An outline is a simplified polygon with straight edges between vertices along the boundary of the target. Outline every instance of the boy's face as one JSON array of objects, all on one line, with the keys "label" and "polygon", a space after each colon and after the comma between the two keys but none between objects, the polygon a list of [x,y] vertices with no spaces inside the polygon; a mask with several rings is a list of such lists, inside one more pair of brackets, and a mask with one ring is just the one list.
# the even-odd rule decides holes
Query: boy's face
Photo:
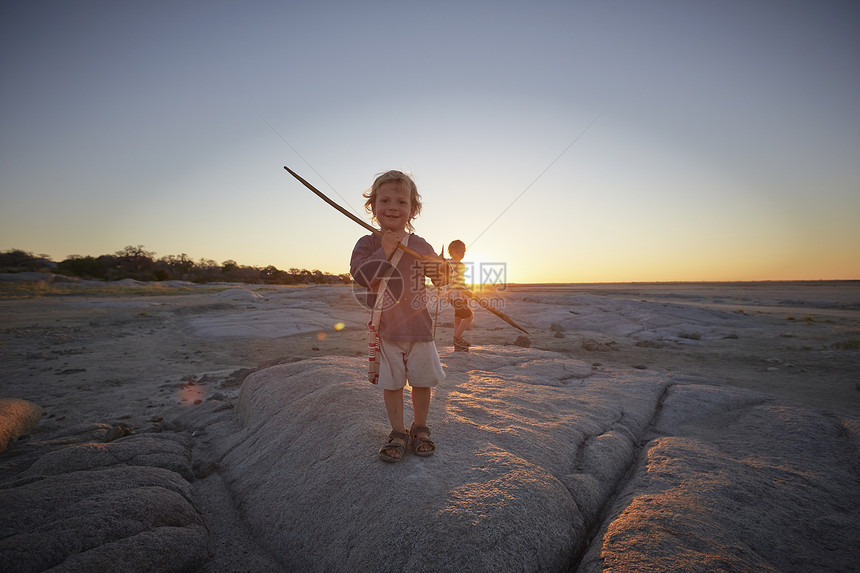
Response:
[{"label": "boy's face", "polygon": [[463,248],[454,247],[453,249],[449,247],[449,254],[452,259],[456,261],[461,261],[465,255],[465,249]]},{"label": "boy's face", "polygon": [[411,218],[412,210],[410,193],[397,182],[386,182],[381,185],[377,193],[376,199],[373,205],[373,213],[383,231],[402,231]]}]

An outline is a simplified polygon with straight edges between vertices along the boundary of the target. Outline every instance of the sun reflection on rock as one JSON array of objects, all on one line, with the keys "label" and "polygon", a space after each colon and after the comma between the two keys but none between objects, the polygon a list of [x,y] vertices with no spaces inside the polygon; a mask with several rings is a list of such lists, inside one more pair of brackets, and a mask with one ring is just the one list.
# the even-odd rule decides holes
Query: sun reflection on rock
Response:
[{"label": "sun reflection on rock", "polygon": [[202,385],[198,384],[193,381],[189,381],[189,382],[181,386],[179,390],[179,400],[183,406],[194,405],[200,404],[202,402],[204,395],[204,388]]}]

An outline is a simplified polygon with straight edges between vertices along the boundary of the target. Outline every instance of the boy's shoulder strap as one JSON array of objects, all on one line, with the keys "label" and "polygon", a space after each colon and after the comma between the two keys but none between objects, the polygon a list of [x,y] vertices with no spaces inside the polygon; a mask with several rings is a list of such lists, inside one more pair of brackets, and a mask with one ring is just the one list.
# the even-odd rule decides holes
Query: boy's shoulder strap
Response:
[{"label": "boy's shoulder strap", "polygon": [[[400,249],[396,249],[391,258],[390,263],[391,267],[387,270],[381,279],[378,288],[374,307],[371,319],[371,323],[375,326],[379,326],[379,320],[381,316],[383,301],[388,282],[402,256],[404,251]],[[405,246],[407,246],[410,234],[408,233],[399,241]]]},{"label": "boy's shoulder strap", "polygon": [[[396,249],[392,256],[390,262],[392,267],[396,267],[399,261],[402,256],[404,251],[400,249]],[[401,239],[400,243],[404,246],[408,246],[408,242],[411,235],[410,233],[406,233],[404,237]]]}]

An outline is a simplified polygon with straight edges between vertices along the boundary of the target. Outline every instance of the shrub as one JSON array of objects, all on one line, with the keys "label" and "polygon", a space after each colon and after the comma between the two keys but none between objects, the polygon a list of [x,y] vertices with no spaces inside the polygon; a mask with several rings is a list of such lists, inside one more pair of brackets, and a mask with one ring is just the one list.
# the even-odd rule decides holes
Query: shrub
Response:
[{"label": "shrub", "polygon": [[853,350],[860,349],[860,338],[852,338],[847,340],[838,342],[831,345],[831,348],[843,350]]},{"label": "shrub", "polygon": [[47,255],[34,255],[33,253],[17,249],[11,249],[4,252],[0,252],[0,272],[13,272],[40,271],[53,264],[50,260]]}]

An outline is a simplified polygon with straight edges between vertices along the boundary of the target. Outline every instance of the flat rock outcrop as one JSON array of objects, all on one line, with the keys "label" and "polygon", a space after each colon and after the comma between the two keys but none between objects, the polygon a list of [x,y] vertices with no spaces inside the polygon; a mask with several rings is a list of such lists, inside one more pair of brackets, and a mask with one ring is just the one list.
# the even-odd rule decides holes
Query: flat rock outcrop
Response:
[{"label": "flat rock outcrop", "polygon": [[860,571],[860,452],[857,441],[859,426],[856,419],[842,419],[743,390],[719,386],[686,385],[682,380],[668,390],[650,438],[640,453],[632,475],[611,506],[607,516],[579,571],[594,572],[613,570],[660,571]]},{"label": "flat rock outcrop", "polygon": [[364,358],[326,357],[287,363],[251,373],[243,382],[237,406],[212,399],[187,409],[167,426],[181,431],[131,435],[123,425],[83,424],[12,445],[0,465],[0,571],[399,571],[583,571],[857,571],[860,560],[860,419],[801,407],[774,396],[726,386],[708,379],[646,371],[605,369],[560,354],[515,346],[488,346],[442,356],[448,377],[435,391],[430,422],[439,451],[429,459],[410,455],[397,465],[380,462],[375,454],[389,431],[380,391],[366,383]]},{"label": "flat rock outcrop", "polygon": [[253,534],[287,570],[473,571],[746,570],[850,571],[860,561],[856,533],[860,528],[860,484],[858,464],[858,421],[786,404],[771,396],[724,386],[702,379],[675,377],[648,372],[602,370],[558,354],[517,347],[479,347],[468,353],[444,354],[448,378],[435,392],[430,422],[439,451],[427,459],[411,455],[396,465],[379,462],[375,453],[388,431],[381,394],[365,382],[361,358],[328,357],[281,365],[257,372],[246,378],[238,404],[243,428],[221,443],[220,470]]},{"label": "flat rock outcrop", "polygon": [[209,536],[196,506],[189,478],[193,479],[187,436],[180,434],[145,434],[122,437],[125,433],[121,427],[104,424],[91,424],[70,429],[31,444],[22,452],[10,451],[3,468],[0,484],[0,570],[5,572],[70,571],[186,571],[207,560]]}]

